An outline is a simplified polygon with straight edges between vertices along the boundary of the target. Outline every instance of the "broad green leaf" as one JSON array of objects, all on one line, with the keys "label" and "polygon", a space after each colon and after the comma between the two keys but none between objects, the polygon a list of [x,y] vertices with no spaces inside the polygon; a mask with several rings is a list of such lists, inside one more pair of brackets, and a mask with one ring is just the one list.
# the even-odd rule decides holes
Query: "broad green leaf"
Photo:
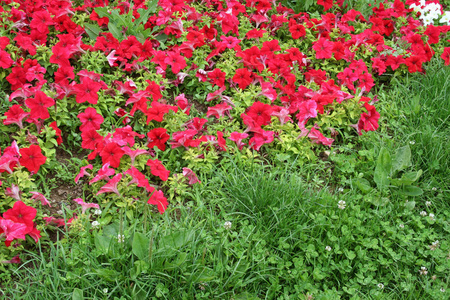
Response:
[{"label": "broad green leaf", "polygon": [[372,189],[372,188],[369,181],[363,178],[354,178],[352,182],[365,194],[369,193]]},{"label": "broad green leaf", "polygon": [[132,251],[140,260],[145,261],[149,254],[149,245],[150,239],[143,234],[139,232],[135,232],[132,244]]},{"label": "broad green leaf", "polygon": [[185,230],[182,230],[175,232],[161,238],[160,241],[160,247],[165,247],[178,249],[182,247],[189,242],[194,238],[194,231],[190,230],[191,231]]},{"label": "broad green leaf", "polygon": [[155,13],[158,5],[158,1],[160,0],[152,0],[151,2],[147,4],[148,9],[147,10],[151,12],[149,13]]},{"label": "broad green leaf", "polygon": [[95,7],[94,10],[99,16],[100,18],[107,17],[109,18],[110,17],[110,13],[108,12],[108,8],[104,7]]},{"label": "broad green leaf", "polygon": [[132,16],[122,15],[120,14],[120,10],[118,9],[116,9],[111,11],[110,24],[111,22],[115,25],[120,28],[123,26],[125,26],[129,28],[132,28],[133,25],[132,20]]},{"label": "broad green leaf", "polygon": [[111,241],[111,237],[103,236],[105,235],[95,234],[94,238],[94,242],[96,246],[96,248],[102,252],[107,252],[109,248]]},{"label": "broad green leaf", "polygon": [[410,172],[403,174],[401,178],[391,180],[391,184],[395,185],[396,186],[409,185],[413,183],[419,179],[422,174],[422,170],[420,170],[416,172]]},{"label": "broad green leaf", "polygon": [[392,165],[391,157],[387,149],[383,147],[380,152],[377,161],[377,163],[374,174],[374,180],[380,190],[389,185],[389,179],[388,177],[390,173]]},{"label": "broad green leaf", "polygon": [[77,288],[76,287],[73,291],[72,296],[72,300],[82,300],[84,299],[83,292],[81,289]]},{"label": "broad green leaf", "polygon": [[114,37],[120,41],[123,40],[123,36],[121,32],[114,23],[110,22],[108,23],[108,27],[111,33]]},{"label": "broad green leaf", "polygon": [[415,186],[407,185],[405,186],[404,186],[402,190],[401,190],[398,192],[404,195],[411,196],[419,196],[423,194],[423,190],[420,188]]},{"label": "broad green leaf", "polygon": [[89,24],[85,24],[85,30],[89,36],[92,40],[96,40],[98,36],[101,31],[100,27],[97,25]]},{"label": "broad green leaf", "polygon": [[397,150],[393,158],[392,163],[392,167],[391,174],[395,172],[404,170],[405,169],[411,165],[411,151],[409,145],[397,149]]}]

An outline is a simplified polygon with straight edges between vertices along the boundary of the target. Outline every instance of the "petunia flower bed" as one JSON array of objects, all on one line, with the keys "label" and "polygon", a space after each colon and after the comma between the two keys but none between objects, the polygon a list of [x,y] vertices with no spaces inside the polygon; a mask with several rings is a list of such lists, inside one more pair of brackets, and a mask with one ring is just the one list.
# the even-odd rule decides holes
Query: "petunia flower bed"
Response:
[{"label": "petunia flower bed", "polygon": [[[360,12],[343,8],[343,1],[317,1],[318,11],[297,13],[275,1],[215,1],[152,0],[128,2],[88,1],[1,1],[0,70],[2,130],[0,165],[1,200],[0,235],[6,246],[0,246],[0,260],[10,259],[22,249],[20,245],[27,236],[37,242],[45,226],[70,228],[81,218],[89,218],[90,208],[103,210],[104,225],[118,216],[132,218],[126,207],[141,206],[143,211],[163,214],[168,207],[181,201],[192,185],[201,183],[199,175],[213,172],[216,165],[225,155],[239,155],[249,160],[267,159],[303,164],[317,159],[317,153],[350,138],[377,129],[380,116],[376,109],[375,87],[405,73],[423,72],[427,62],[437,55],[450,64],[448,14],[426,11],[428,6],[438,7],[439,1],[386,1],[373,9],[373,14],[366,19]],[[80,207],[77,215],[49,214],[48,206],[58,206],[37,182],[49,174],[58,162],[55,151],[59,146],[83,155],[78,173],[73,175],[75,184],[83,186],[84,194],[69,200]]]}]

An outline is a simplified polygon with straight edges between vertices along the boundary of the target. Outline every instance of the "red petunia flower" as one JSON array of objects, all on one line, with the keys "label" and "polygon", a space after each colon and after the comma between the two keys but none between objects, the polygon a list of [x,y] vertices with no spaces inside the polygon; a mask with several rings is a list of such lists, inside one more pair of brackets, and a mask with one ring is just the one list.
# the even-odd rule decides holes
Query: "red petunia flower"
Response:
[{"label": "red petunia flower", "polygon": [[162,191],[155,191],[151,196],[147,203],[153,205],[157,205],[158,211],[159,209],[160,214],[163,214],[166,209],[168,205],[167,199],[164,195]]},{"label": "red petunia flower", "polygon": [[46,161],[46,157],[42,154],[41,149],[38,145],[32,145],[28,148],[24,148],[20,149],[21,158],[19,160],[20,164],[26,167],[30,172],[37,173],[39,170],[40,166],[44,164]]},{"label": "red petunia flower", "polygon": [[84,113],[81,113],[77,116],[83,124],[80,127],[80,131],[85,132],[83,131],[93,130],[97,131],[96,130],[100,129],[100,125],[103,123],[104,119],[94,108],[90,107],[87,107]]},{"label": "red petunia flower", "polygon": [[120,196],[120,192],[118,190],[118,184],[122,177],[122,173],[118,173],[120,174],[116,174],[112,179],[108,181],[108,183],[103,186],[96,195],[103,194],[101,193],[113,192],[119,196]]},{"label": "red petunia flower", "polygon": [[316,52],[316,59],[328,59],[332,57],[333,53],[333,47],[334,43],[325,38],[321,37],[318,41],[314,42],[314,44],[313,48]]},{"label": "red petunia flower", "polygon": [[237,83],[242,90],[252,83],[253,79],[253,73],[251,72],[246,68],[239,68],[241,69],[237,69],[235,74],[232,79],[235,83]]},{"label": "red petunia flower", "polygon": [[147,133],[148,141],[147,147],[151,149],[155,146],[156,146],[162,151],[164,151],[166,147],[166,143],[170,138],[171,137],[167,134],[167,130],[163,128],[156,128],[151,130],[151,131]]},{"label": "red petunia flower", "polygon": [[208,73],[208,77],[213,84],[218,86],[220,87],[224,87],[225,85],[225,79],[226,73],[217,68],[214,69],[214,70]]},{"label": "red petunia flower", "polygon": [[15,124],[17,124],[21,130],[23,127],[23,119],[28,116],[29,116],[29,113],[24,111],[19,104],[14,104],[16,105],[11,106],[7,112],[5,112],[5,116],[7,117],[3,122],[4,125]]},{"label": "red petunia flower", "polygon": [[100,155],[102,158],[102,163],[105,164],[109,162],[111,167],[115,168],[119,167],[121,158],[124,154],[124,151],[114,142],[110,142],[105,145],[103,149],[101,150]]},{"label": "red petunia flower", "polygon": [[33,221],[36,216],[37,212],[37,210],[31,206],[27,206],[26,204],[21,201],[16,201],[11,209],[7,210],[3,215],[3,218],[10,220],[16,223],[21,223],[26,225],[27,227],[27,232],[32,230],[34,227],[34,223]]},{"label": "red petunia flower", "polygon": [[54,105],[55,103],[54,99],[48,97],[45,93],[41,91],[37,91],[34,98],[29,98],[25,100],[25,103],[28,108],[30,108],[30,118],[40,119],[44,120],[50,117],[48,110],[48,108]]},{"label": "red petunia flower", "polygon": [[172,67],[172,72],[175,74],[177,74],[183,69],[187,66],[185,58],[179,54],[175,52],[170,52],[166,58],[165,58],[164,62]]},{"label": "red petunia flower", "polygon": [[156,176],[160,177],[161,180],[166,181],[167,181],[170,173],[158,159],[152,160],[153,159],[149,159],[147,163],[147,164],[150,168],[152,174]]}]

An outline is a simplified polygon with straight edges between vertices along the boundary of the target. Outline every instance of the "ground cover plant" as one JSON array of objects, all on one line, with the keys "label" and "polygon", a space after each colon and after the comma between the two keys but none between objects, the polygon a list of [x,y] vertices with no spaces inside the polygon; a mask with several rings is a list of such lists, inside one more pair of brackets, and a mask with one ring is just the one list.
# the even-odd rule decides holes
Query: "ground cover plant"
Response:
[{"label": "ground cover plant", "polygon": [[449,76],[445,66],[450,63],[448,36],[450,13],[444,12],[438,1],[372,1],[372,11],[361,13],[354,9],[352,1],[306,1],[307,13],[289,3],[262,1],[103,1],[1,1],[0,73],[2,125],[0,167],[0,238],[6,242],[0,246],[2,292],[9,297],[25,292],[28,298],[147,298],[321,298],[445,298],[448,281],[448,198]]}]

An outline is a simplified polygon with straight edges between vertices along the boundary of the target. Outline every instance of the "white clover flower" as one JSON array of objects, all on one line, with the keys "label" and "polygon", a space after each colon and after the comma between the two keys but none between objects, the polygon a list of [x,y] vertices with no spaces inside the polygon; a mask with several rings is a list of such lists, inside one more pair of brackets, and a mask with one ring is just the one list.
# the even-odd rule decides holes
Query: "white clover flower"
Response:
[{"label": "white clover flower", "polygon": [[331,247],[327,245],[325,248],[326,251],[330,252],[332,249]]},{"label": "white clover flower", "polygon": [[93,221],[91,224],[92,228],[94,228],[94,229],[99,227],[100,223],[97,221]]},{"label": "white clover flower", "polygon": [[230,230],[232,226],[232,223],[230,221],[226,221],[223,226],[225,226],[223,227],[227,230]]},{"label": "white clover flower", "polygon": [[415,141],[413,140],[409,142],[412,146],[413,145],[415,144]]},{"label": "white clover flower", "polygon": [[431,206],[432,202],[430,201],[426,201],[425,204],[427,207]]},{"label": "white clover flower", "polygon": [[[437,187],[433,187],[432,190],[433,191],[437,191]],[[450,18],[450,15],[449,16]]]},{"label": "white clover flower", "polygon": [[404,224],[399,224],[399,226],[402,230],[404,228]]},{"label": "white clover flower", "polygon": [[103,291],[104,294],[107,294],[108,293],[108,289],[106,288],[104,288]]},{"label": "white clover flower", "polygon": [[380,289],[384,289],[384,284],[382,283],[380,283],[376,286]]},{"label": "white clover flower", "polygon": [[426,267],[421,267],[421,269],[419,271],[420,275],[427,275],[428,271]]},{"label": "white clover flower", "polygon": [[434,219],[435,217],[436,216],[432,213],[430,213],[429,216],[430,220],[432,221],[436,220]]},{"label": "white clover flower", "polygon": [[439,290],[443,293],[446,291],[444,290],[446,289],[442,288]]},{"label": "white clover flower", "polygon": [[344,188],[340,187],[336,190],[339,192],[343,192],[344,190]]},{"label": "white clover flower", "polygon": [[346,208],[346,202],[342,200],[341,199],[338,203],[338,208],[343,210],[344,209]]},{"label": "white clover flower", "polygon": [[94,215],[101,215],[102,213],[103,212],[99,209],[97,209],[94,211]]},{"label": "white clover flower", "polygon": [[432,243],[433,244],[429,246],[432,251],[437,249],[438,247],[439,249],[440,243],[439,245],[439,240],[436,240],[436,241]]},{"label": "white clover flower", "polygon": [[420,214],[422,216],[427,216],[427,212],[425,211],[421,211]]}]

